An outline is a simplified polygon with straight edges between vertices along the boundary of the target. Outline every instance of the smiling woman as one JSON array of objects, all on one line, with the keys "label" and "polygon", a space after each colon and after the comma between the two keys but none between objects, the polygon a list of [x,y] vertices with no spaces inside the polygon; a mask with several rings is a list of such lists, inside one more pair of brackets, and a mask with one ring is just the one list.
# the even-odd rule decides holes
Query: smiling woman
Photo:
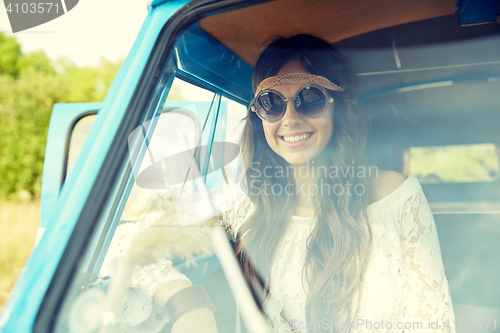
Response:
[{"label": "smiling woman", "polygon": [[[407,148],[489,143],[498,146],[499,65],[498,40],[500,26],[460,27],[457,18],[479,2],[460,1],[458,15],[440,16],[455,13],[456,0],[317,0],[215,0],[173,1],[155,0],[133,47],[102,104],[91,106],[100,113],[62,190],[60,167],[48,168],[53,161],[47,153],[44,184],[43,212],[50,212],[44,234],[0,320],[4,332],[172,332],[302,332],[455,333],[455,322],[476,325],[491,333],[500,310],[497,260],[499,179],[478,183],[430,183],[420,186],[416,173],[403,177],[404,153]],[[73,119],[89,111],[90,105],[55,106],[52,119],[58,125],[66,115],[67,125],[49,126],[63,134],[51,136],[62,161]],[[228,154],[229,142],[236,142],[235,123],[245,125],[240,154]],[[198,89],[182,94],[183,101],[174,101],[179,80]],[[356,64],[356,75],[338,49]],[[229,244],[235,246],[241,270]],[[203,231],[194,227],[223,226]],[[353,77],[359,83],[357,96]],[[204,239],[213,232],[218,238]]]},{"label": "smiling woman", "polygon": [[[249,198],[253,206],[252,213],[242,224],[236,236],[236,249],[249,284],[254,287],[254,293],[277,332],[302,331],[328,331],[346,329],[347,323],[357,323],[357,329],[371,329],[363,325],[377,322],[378,328],[385,319],[396,329],[403,323],[418,322],[418,328],[433,331],[426,321],[432,318],[453,321],[454,316],[441,258],[434,255],[440,252],[433,220],[418,181],[395,172],[379,171],[369,179],[365,173],[321,174],[313,170],[335,167],[365,167],[363,152],[369,122],[366,114],[356,107],[352,100],[354,93],[353,73],[347,60],[325,41],[310,35],[298,35],[287,38],[279,38],[269,44],[257,61],[253,77],[253,85],[256,95],[249,109],[242,139],[242,150],[247,167],[247,176],[252,188]],[[289,170],[290,166],[299,172],[278,175],[267,170]],[[450,332],[454,329],[441,322],[438,330]],[[437,283],[433,291],[427,291],[425,286]],[[352,191],[352,187],[362,187],[363,191]],[[414,234],[417,226],[424,231]],[[333,327],[331,323],[346,324]]]},{"label": "smiling woman", "polygon": [[[220,194],[211,194],[220,221],[232,241],[245,277],[256,301],[274,332],[352,332],[376,329],[387,330],[417,329],[426,332],[456,332],[452,326],[454,314],[433,217],[418,180],[392,171],[365,172],[364,148],[370,118],[353,103],[355,85],[350,63],[328,43],[312,35],[297,35],[272,41],[259,58],[254,71],[253,84],[256,95],[247,111],[241,142],[245,171],[242,182],[230,185],[227,191],[232,203],[230,207],[222,203]],[[112,267],[113,260],[126,253],[136,253],[132,240],[144,225],[136,222],[118,225],[100,274],[114,277],[110,295],[117,294],[115,287],[131,275],[129,283],[135,292],[128,291],[122,315],[122,325],[136,327],[130,331],[156,332],[168,323],[173,332],[217,332],[214,307],[205,290],[192,286],[191,276],[181,273],[166,256],[154,261],[154,250],[141,257],[147,264],[142,267],[129,268],[128,275]],[[158,229],[148,229],[156,243],[138,245],[140,249],[174,244]],[[244,180],[250,185],[250,192],[245,193]],[[236,320],[236,331],[245,330]],[[170,236],[175,229],[166,229]],[[200,239],[192,243],[204,244]]]}]

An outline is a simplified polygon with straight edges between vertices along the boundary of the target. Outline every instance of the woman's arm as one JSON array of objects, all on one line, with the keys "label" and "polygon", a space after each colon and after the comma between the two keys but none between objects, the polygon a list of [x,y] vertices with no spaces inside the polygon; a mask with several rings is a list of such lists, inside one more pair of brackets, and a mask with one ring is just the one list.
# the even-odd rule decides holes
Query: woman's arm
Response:
[{"label": "woman's arm", "polygon": [[405,291],[404,296],[406,300],[403,312],[403,321],[406,326],[405,332],[426,332],[455,332],[455,318],[448,283],[445,275],[437,232],[434,220],[428,203],[421,188],[405,202],[402,220],[402,229],[403,269],[405,280]]}]

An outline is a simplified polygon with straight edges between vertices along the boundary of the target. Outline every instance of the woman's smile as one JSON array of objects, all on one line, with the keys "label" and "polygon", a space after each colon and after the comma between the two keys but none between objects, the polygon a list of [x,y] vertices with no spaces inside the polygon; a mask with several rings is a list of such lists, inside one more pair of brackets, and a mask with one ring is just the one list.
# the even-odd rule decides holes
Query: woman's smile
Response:
[{"label": "woman's smile", "polygon": [[277,136],[283,141],[285,145],[292,147],[298,147],[307,143],[314,133],[312,132],[299,132],[295,133],[287,134]]}]

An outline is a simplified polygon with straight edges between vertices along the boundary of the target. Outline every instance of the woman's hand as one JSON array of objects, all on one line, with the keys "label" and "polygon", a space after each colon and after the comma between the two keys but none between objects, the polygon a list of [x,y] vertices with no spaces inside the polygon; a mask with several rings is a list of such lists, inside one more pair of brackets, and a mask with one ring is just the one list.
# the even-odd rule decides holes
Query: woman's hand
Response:
[{"label": "woman's hand", "polygon": [[[173,324],[171,333],[189,333],[193,332],[208,333],[216,333],[218,332],[215,319],[212,310],[208,308],[196,308],[184,314]],[[161,287],[156,290],[154,301],[157,305],[164,306],[169,298],[177,292],[185,288],[191,287],[191,284],[183,280],[175,280]]]}]

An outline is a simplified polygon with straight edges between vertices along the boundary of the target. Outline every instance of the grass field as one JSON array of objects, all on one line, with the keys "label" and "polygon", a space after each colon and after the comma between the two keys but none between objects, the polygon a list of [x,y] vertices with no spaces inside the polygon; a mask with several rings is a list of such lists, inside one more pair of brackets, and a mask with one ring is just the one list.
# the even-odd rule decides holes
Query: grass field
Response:
[{"label": "grass field", "polygon": [[27,259],[35,242],[36,233],[38,226],[40,204],[39,201],[24,203],[20,203],[0,201],[0,301],[0,314],[4,307]]}]

